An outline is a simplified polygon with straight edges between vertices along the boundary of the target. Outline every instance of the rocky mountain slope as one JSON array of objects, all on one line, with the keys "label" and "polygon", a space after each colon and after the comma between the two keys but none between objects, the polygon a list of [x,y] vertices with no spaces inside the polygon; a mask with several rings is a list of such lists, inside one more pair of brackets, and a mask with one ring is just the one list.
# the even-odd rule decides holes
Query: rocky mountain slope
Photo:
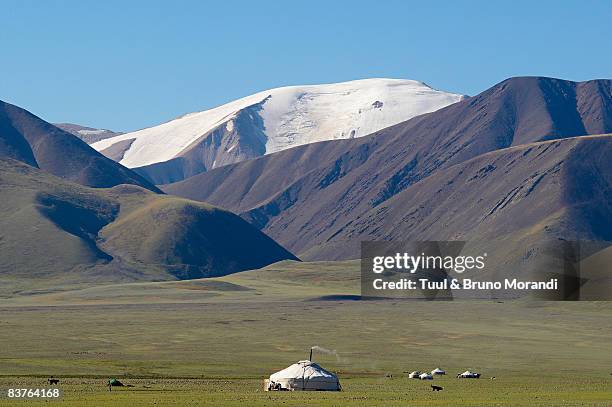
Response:
[{"label": "rocky mountain slope", "polygon": [[76,136],[82,140],[89,144],[108,138],[114,137],[123,134],[122,132],[115,132],[110,130],[104,129],[98,129],[80,125],[71,123],[54,123],[55,126]]}]

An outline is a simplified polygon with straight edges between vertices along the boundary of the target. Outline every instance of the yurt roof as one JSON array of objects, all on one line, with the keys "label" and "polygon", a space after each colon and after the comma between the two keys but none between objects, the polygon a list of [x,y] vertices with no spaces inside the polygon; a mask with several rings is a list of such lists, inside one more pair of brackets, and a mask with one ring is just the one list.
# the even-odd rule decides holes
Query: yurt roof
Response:
[{"label": "yurt roof", "polygon": [[308,360],[302,360],[280,371],[275,373],[270,376],[270,381],[276,381],[284,379],[290,379],[294,378],[297,379],[304,378],[310,380],[331,380],[336,381],[338,380],[336,375],[326,370],[319,365]]}]

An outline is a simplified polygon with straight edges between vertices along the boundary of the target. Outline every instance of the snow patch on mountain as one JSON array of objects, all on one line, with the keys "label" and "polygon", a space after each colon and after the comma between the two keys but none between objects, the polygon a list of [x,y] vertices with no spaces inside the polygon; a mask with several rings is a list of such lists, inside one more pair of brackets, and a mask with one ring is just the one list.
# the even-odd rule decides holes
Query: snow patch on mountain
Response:
[{"label": "snow patch on mountain", "polygon": [[101,152],[116,143],[128,139],[135,139],[120,162],[127,167],[138,167],[169,160],[178,156],[194,142],[210,131],[225,123],[227,131],[231,132],[234,128],[234,119],[241,110],[259,104],[258,110],[252,110],[262,118],[266,137],[265,154],[271,153],[300,145],[327,140],[361,137],[419,115],[434,111],[461,100],[464,96],[433,89],[421,82],[411,80],[391,79],[366,79],[332,84],[282,87],[257,93],[209,110],[188,114],[157,126],[99,141],[91,146]]}]

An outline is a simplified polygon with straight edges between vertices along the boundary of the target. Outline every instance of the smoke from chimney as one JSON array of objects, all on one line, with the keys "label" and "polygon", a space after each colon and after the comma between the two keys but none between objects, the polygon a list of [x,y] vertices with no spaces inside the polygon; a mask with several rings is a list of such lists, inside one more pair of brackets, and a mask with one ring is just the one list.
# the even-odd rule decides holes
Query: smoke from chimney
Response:
[{"label": "smoke from chimney", "polygon": [[312,360],[312,352],[315,351],[325,354],[329,355],[333,355],[336,357],[337,361],[340,361],[340,357],[337,351],[335,350],[326,349],[326,348],[316,345],[311,347],[310,360]]}]

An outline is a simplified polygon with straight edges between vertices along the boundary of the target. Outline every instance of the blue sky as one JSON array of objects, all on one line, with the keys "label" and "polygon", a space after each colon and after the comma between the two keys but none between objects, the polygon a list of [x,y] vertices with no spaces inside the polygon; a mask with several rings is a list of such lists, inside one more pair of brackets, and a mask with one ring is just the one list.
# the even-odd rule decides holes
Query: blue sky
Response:
[{"label": "blue sky", "polygon": [[539,75],[578,80],[612,77],[612,1],[374,1],[180,1],[48,1],[0,0],[0,99],[23,107],[51,122],[65,121],[123,131],[150,126],[191,111],[203,110],[264,89],[287,85],[324,83],[371,77],[416,78],[441,89],[473,95],[510,76]]}]

